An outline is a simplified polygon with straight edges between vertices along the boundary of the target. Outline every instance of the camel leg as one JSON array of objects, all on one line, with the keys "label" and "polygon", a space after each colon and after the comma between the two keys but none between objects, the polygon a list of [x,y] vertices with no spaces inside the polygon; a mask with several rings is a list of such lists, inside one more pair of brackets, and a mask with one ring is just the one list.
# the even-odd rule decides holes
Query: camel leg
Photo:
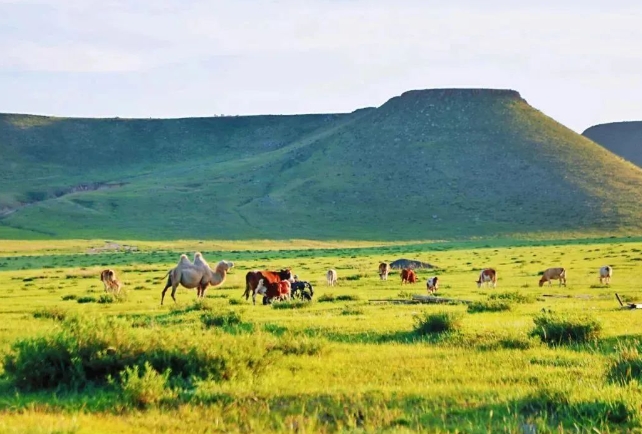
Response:
[{"label": "camel leg", "polygon": [[171,277],[172,276],[168,277],[168,280],[162,292],[161,301],[161,305],[163,305],[164,297],[166,292],[168,288],[172,286]]},{"label": "camel leg", "polygon": [[175,303],[176,303],[175,293],[176,293],[178,286],[178,282],[175,282],[177,283],[172,285],[172,289],[171,296]]}]

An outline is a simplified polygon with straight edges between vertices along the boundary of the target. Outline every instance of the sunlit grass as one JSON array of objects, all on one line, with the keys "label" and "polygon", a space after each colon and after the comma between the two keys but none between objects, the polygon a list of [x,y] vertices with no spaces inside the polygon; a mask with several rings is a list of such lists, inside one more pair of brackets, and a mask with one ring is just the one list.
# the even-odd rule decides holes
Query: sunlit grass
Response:
[{"label": "sunlit grass", "polygon": [[[48,243],[32,247],[29,269],[0,271],[3,287],[0,306],[0,357],[11,353],[16,340],[53,336],[67,318],[79,315],[91,324],[103,324],[94,318],[120,317],[118,337],[95,331],[115,349],[122,348],[137,365],[110,383],[77,388],[17,393],[10,377],[0,379],[0,432],[144,432],[156,430],[282,432],[301,427],[313,432],[404,430],[442,432],[520,431],[525,423],[538,427],[539,432],[553,431],[558,426],[616,432],[640,428],[638,360],[636,340],[642,340],[642,323],[636,319],[639,312],[621,309],[613,293],[641,303],[642,243],[616,241],[609,243],[481,247],[457,246],[436,250],[430,244],[399,246],[393,257],[387,247],[362,250],[342,243],[316,251],[273,251],[273,256],[232,249],[206,255],[210,263],[223,258],[236,262],[222,287],[208,289],[206,300],[197,303],[194,290],[179,289],[176,304],[159,305],[164,273],[176,262],[180,250],[165,252],[149,246],[136,255],[143,261],[131,263],[132,253],[114,252],[107,257],[89,255],[81,267],[58,257]],[[255,375],[164,384],[163,372],[151,373],[139,348],[151,349],[158,338],[169,355],[184,342],[207,349],[224,341],[242,357],[256,350],[265,355],[265,366]],[[419,284],[402,286],[398,273],[391,273],[388,281],[380,281],[376,269],[381,258],[407,257],[437,264],[441,285],[438,295],[486,304],[488,300],[510,304],[511,311],[480,309],[468,314],[466,305],[439,305],[368,303],[369,299],[409,299],[406,294],[426,294],[425,281],[435,270],[418,270]],[[241,299],[247,270],[290,266],[299,277],[314,284],[315,298],[302,309],[277,309]],[[534,318],[544,315],[587,316],[600,321],[600,334],[585,342],[551,347],[528,335],[535,328]],[[98,273],[106,266],[116,269],[128,298],[118,303],[77,303],[87,296],[99,300],[104,292]],[[422,334],[415,332],[416,319],[442,313],[458,317],[458,326],[452,333]],[[538,288],[538,272],[549,266],[565,266],[568,271],[568,287]],[[488,265],[498,270],[498,288],[476,289],[477,270]],[[608,263],[615,269],[611,287],[596,287],[598,267]],[[327,286],[324,272],[330,267],[338,270],[339,285]],[[87,244],[69,242],[66,258],[73,258]]]}]

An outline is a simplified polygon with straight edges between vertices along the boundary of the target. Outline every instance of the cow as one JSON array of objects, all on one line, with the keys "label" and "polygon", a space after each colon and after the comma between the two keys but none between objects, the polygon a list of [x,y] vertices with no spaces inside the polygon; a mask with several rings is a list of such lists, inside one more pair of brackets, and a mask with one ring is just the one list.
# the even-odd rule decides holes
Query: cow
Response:
[{"label": "cow", "polygon": [[[296,275],[294,282],[291,282],[291,286],[292,296],[298,295],[300,297],[308,300],[312,298],[314,294],[314,290],[312,285],[306,281],[299,281]],[[306,291],[306,290],[309,289],[309,298]]]},{"label": "cow", "polygon": [[262,294],[264,296],[263,300],[263,304],[267,304],[276,299],[281,301],[290,299],[291,289],[291,284],[289,280],[282,280],[278,282],[267,282],[262,277],[257,284],[256,293]]},{"label": "cow", "polygon": [[612,276],[612,267],[607,265],[608,266],[604,266],[599,269],[599,279],[601,284],[603,283],[610,284],[610,280]]},{"label": "cow", "polygon": [[487,288],[492,282],[492,287],[496,289],[497,275],[495,270],[491,268],[487,268],[482,270],[479,277],[477,281],[476,281],[478,288],[481,288],[482,284],[486,284]]},{"label": "cow", "polygon": [[266,283],[276,283],[285,280],[290,281],[292,277],[291,269],[282,269],[279,271],[271,271],[267,270],[259,271],[249,271],[246,275],[246,285],[243,295],[247,301],[250,295],[252,295],[253,304],[255,304],[257,287],[260,279],[265,279]]},{"label": "cow", "polygon": [[417,278],[416,274],[414,270],[408,269],[402,269],[401,273],[400,273],[402,281],[401,280],[402,285],[405,283],[415,283],[417,282]]},{"label": "cow", "polygon": [[427,291],[431,294],[437,291],[438,289],[439,281],[438,283],[438,278],[439,277],[435,276],[434,277],[428,278],[426,283],[427,287]]},{"label": "cow", "polygon": [[109,292],[108,289],[117,294],[118,294],[121,288],[121,283],[117,278],[114,270],[110,269],[105,269],[100,273],[100,278],[104,285],[105,292]]},{"label": "cow", "polygon": [[326,272],[327,285],[332,286],[336,285],[337,283],[337,273],[335,269],[331,269]]},{"label": "cow", "polygon": [[539,281],[539,286],[542,287],[547,280],[550,286],[552,285],[551,280],[559,280],[559,287],[563,284],[566,286],[566,272],[564,268],[550,268],[545,270],[542,276]]},{"label": "cow", "polygon": [[388,275],[390,271],[390,265],[386,263],[380,263],[378,269],[379,275],[381,280],[387,280]]}]

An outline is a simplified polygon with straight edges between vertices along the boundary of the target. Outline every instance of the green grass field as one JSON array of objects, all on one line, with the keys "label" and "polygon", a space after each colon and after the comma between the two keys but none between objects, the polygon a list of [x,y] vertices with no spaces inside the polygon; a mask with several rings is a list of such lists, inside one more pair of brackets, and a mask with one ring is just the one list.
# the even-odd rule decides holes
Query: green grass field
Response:
[{"label": "green grass field", "polygon": [[[138,250],[113,252],[100,241],[0,241],[0,280],[3,284],[0,311],[0,433],[271,432],[642,432],[642,357],[642,311],[620,309],[615,292],[628,302],[642,301],[642,240],[634,239],[534,242],[522,241],[386,244],[330,242],[122,242]],[[193,290],[179,289],[176,304],[159,305],[164,273],[184,254],[200,250],[212,264],[221,259],[233,260],[236,265],[221,288],[210,288],[204,301],[197,304]],[[313,302],[254,306],[241,298],[247,270],[287,267],[315,286]],[[377,263],[402,258],[417,259],[437,265],[437,270],[419,270],[420,284],[402,286],[397,271],[381,282],[377,274]],[[441,277],[440,296],[481,302],[469,309],[463,304],[433,305],[374,302],[370,299],[407,299],[413,294],[426,294],[425,279],[432,274]],[[106,266],[114,268],[125,285],[119,301],[105,296],[98,272]],[[538,287],[538,273],[551,266],[565,266],[568,271],[568,287]],[[579,332],[572,342],[543,343],[533,332],[536,318],[553,323],[545,337],[554,339],[556,330]],[[478,269],[489,266],[498,270],[498,289],[476,288]],[[436,324],[434,316],[441,313],[452,330],[441,333],[421,333],[415,330],[423,319],[423,331]],[[608,263],[615,269],[610,288],[599,284],[596,269]],[[338,270],[339,286],[327,287],[324,276],[328,267]]]}]

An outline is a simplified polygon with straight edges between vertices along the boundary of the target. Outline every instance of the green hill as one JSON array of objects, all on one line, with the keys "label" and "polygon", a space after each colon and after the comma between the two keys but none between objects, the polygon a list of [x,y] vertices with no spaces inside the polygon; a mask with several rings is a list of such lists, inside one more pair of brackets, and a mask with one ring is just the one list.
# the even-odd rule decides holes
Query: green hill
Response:
[{"label": "green hill", "polygon": [[5,157],[0,164],[0,237],[50,237],[175,239],[180,238],[259,239],[313,238],[318,239],[429,239],[559,231],[586,231],[608,233],[642,233],[642,171],[530,107],[514,90],[438,89],[406,92],[375,109],[362,109],[349,114],[231,117],[163,120],[91,119],[63,119],[22,115],[0,115],[0,152]]},{"label": "green hill", "polygon": [[632,162],[642,168],[642,121],[632,121],[630,122],[619,122],[596,125],[589,128],[581,134],[585,136],[623,158]]}]

